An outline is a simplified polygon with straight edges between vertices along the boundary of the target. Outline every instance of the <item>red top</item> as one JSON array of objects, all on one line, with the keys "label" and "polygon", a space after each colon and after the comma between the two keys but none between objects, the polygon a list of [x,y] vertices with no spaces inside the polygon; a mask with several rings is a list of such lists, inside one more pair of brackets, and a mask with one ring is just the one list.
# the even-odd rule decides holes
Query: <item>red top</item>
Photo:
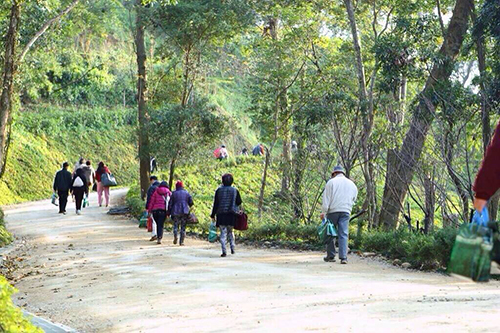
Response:
[{"label": "red top", "polygon": [[101,173],[96,172],[95,175],[95,179],[99,182],[101,182],[101,177],[102,173],[109,173],[107,174],[111,173],[107,166],[104,167],[104,172],[99,172]]},{"label": "red top", "polygon": [[491,198],[500,187],[500,121],[497,126],[493,137],[487,149],[481,166],[478,172],[473,188],[476,198],[487,200]]}]

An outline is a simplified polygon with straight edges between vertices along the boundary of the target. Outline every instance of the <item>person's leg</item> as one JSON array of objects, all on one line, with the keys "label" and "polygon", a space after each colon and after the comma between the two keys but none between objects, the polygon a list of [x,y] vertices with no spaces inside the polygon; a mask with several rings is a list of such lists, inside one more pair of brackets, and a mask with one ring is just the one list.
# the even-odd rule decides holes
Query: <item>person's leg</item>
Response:
[{"label": "person's leg", "polygon": [[110,197],[110,188],[108,187],[104,187],[104,191],[106,207],[110,206],[109,205]]},{"label": "person's leg", "polygon": [[339,215],[338,222],[338,226],[337,231],[339,239],[339,258],[342,259],[347,259],[348,245],[349,223],[349,214],[347,213],[340,213]]},{"label": "person's leg", "polygon": [[[335,241],[336,237],[329,237],[329,238],[326,249],[327,253],[326,260],[331,259],[329,260],[335,259],[336,253],[335,245]],[[338,219],[335,212],[330,214],[327,214],[327,219],[334,224],[337,229],[336,223]]]},{"label": "person's leg", "polygon": [[99,206],[102,206],[102,201],[103,187],[101,182],[97,182],[97,188],[98,202]]},{"label": "person's leg", "polygon": [[235,252],[235,239],[232,225],[227,227],[228,231],[229,240],[231,252],[233,255]]},{"label": "person's leg", "polygon": [[220,240],[222,252],[223,255],[226,255],[226,247],[227,235],[228,229],[227,231],[227,226],[220,226],[221,233],[220,234]]},{"label": "person's leg", "polygon": [[188,215],[184,215],[181,220],[180,222],[181,226],[180,237],[180,245],[182,245],[184,244],[184,240],[186,235],[186,227]]},{"label": "person's leg", "polygon": [[[178,236],[178,230],[180,222],[180,217],[176,215],[177,216],[172,216],[173,224],[173,229],[174,239],[173,244],[177,244]],[[181,237],[181,241],[182,243],[182,239]]]},{"label": "person's leg", "polygon": [[76,209],[78,211],[80,211],[82,207],[83,196],[84,194],[84,189],[82,188],[77,188],[75,189],[74,190],[75,199]]},{"label": "person's leg", "polygon": [[59,211],[60,213],[64,213],[66,210],[67,201],[68,197],[68,191],[58,191],[59,201]]},{"label": "person's leg", "polygon": [[166,211],[159,211],[158,214],[158,219],[155,218],[155,219],[157,223],[157,235],[158,241],[162,241],[161,240],[163,236],[164,224],[166,217]]}]

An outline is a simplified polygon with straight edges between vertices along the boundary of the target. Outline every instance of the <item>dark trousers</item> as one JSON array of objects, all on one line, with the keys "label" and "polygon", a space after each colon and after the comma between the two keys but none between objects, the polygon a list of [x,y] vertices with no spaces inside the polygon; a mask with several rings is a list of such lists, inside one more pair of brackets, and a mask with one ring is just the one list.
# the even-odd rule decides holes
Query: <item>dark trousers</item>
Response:
[{"label": "dark trousers", "polygon": [[163,236],[164,224],[167,216],[167,212],[164,210],[156,210],[154,211],[153,212],[153,217],[157,225],[157,238],[161,240]]},{"label": "dark trousers", "polygon": [[76,209],[77,210],[81,210],[82,206],[82,203],[85,191],[84,187],[79,188],[75,187],[73,190],[73,193],[75,197]]},{"label": "dark trousers", "polygon": [[69,191],[67,190],[65,191],[58,191],[59,203],[59,212],[61,213],[66,212],[66,208],[68,200]]}]

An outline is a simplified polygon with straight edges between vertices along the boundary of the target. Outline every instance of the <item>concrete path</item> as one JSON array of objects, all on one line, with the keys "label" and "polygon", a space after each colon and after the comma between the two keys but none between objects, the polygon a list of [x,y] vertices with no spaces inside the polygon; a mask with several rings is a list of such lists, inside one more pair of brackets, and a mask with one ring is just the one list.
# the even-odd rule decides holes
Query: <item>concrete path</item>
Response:
[{"label": "concrete path", "polygon": [[[23,204],[6,208],[8,228],[20,239],[24,239],[11,254],[17,258],[20,268],[16,273],[16,287],[21,291],[15,297],[15,302],[30,312],[74,328],[80,332],[235,332],[245,331],[268,332],[324,331],[359,332],[400,332],[404,331],[427,332],[497,332],[500,313],[500,282],[476,284],[437,274],[407,271],[377,261],[351,256],[349,265],[322,262],[323,253],[257,249],[238,246],[236,255],[221,258],[219,245],[188,238],[185,247],[173,246],[172,235],[167,234],[162,245],[149,242],[149,235],[134,222],[123,218],[106,215],[106,209],[96,207],[96,198],[92,195],[90,208],[85,209],[82,216],[76,216],[71,208],[67,216],[58,215],[56,208],[46,201]],[[125,195],[125,189],[112,192],[112,201]]]}]

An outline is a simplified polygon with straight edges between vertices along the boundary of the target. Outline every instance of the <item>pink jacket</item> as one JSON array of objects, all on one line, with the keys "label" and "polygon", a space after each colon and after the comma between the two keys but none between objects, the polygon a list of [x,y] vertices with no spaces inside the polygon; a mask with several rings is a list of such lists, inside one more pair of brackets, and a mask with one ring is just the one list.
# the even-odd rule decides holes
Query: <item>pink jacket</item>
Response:
[{"label": "pink jacket", "polygon": [[151,197],[148,208],[148,211],[151,212],[155,210],[166,210],[166,204],[165,199],[170,198],[171,194],[170,190],[166,187],[158,187],[154,192],[152,196]]}]

